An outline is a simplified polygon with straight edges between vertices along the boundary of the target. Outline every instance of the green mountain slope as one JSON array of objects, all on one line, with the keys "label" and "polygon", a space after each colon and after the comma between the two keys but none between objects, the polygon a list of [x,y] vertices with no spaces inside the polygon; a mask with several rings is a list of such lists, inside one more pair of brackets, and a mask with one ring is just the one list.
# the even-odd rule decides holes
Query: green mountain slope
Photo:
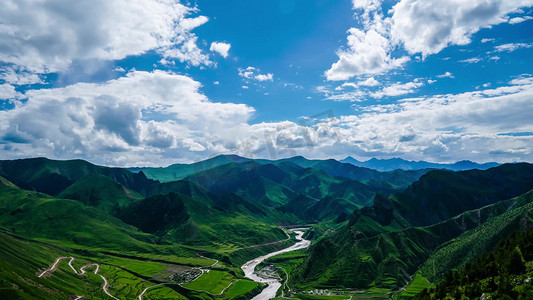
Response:
[{"label": "green mountain slope", "polygon": [[98,166],[82,160],[71,160],[65,161],[51,160],[44,158],[35,158],[6,161],[0,161],[0,175],[22,188],[29,190],[34,190],[51,195],[57,195],[78,180],[90,174],[96,174],[103,175],[137,192],[143,194],[154,182],[146,178],[142,172],[137,174],[120,168],[113,168]]},{"label": "green mountain slope", "polygon": [[[0,231],[0,299],[75,299],[81,296],[85,299],[110,299],[103,288],[105,278],[107,292],[119,299],[137,299],[144,292],[142,299],[214,299],[216,297],[201,290],[216,290],[217,294],[221,289],[229,287],[215,299],[251,298],[261,290],[257,284],[243,278],[238,274],[238,269],[229,267],[222,263],[213,264],[215,260],[196,257],[163,256],[152,254],[148,257],[129,252],[127,256],[119,256],[104,251],[100,252],[89,249],[73,249],[36,241],[12,234]],[[199,272],[199,268],[205,269],[204,274],[214,274],[200,277],[202,285],[188,289],[177,284],[190,273]],[[82,275],[77,274],[83,268],[87,272]],[[218,277],[225,278],[223,282],[216,281]],[[49,270],[56,261],[56,268]],[[97,270],[99,274],[93,274]],[[173,281],[172,277],[179,281]]]},{"label": "green mountain slope", "polygon": [[[497,241],[508,236],[514,231],[533,226],[530,221],[533,202],[533,192],[523,197],[492,205],[473,211],[469,211],[447,221],[426,227],[410,227],[405,229],[385,228],[370,217],[353,227],[346,226],[329,235],[326,235],[310,249],[310,254],[301,268],[291,276],[298,279],[302,288],[332,288],[338,285],[355,288],[367,288],[374,286],[390,289],[397,289],[407,284],[411,276],[425,263],[427,271],[421,274],[433,278],[425,273],[435,271],[432,261],[438,257],[442,260],[435,262],[437,273],[455,266],[472,258],[470,243],[456,241],[467,241],[469,235],[485,227],[478,226],[487,222],[488,229],[484,230],[491,232],[478,241],[477,254],[482,253],[491,247],[491,242]],[[443,248],[446,255],[431,256],[434,250],[451,241],[467,245],[461,249]],[[379,228],[383,233],[372,232],[368,238],[368,233],[359,229]],[[527,205],[520,206],[503,215],[507,210],[518,205],[527,200]]]},{"label": "green mountain slope", "polygon": [[98,208],[109,214],[116,215],[121,208],[124,208],[144,198],[139,194],[131,190],[126,188],[115,181],[102,175],[90,174],[80,179],[56,196],[60,198],[78,200],[88,206],[93,206]]},{"label": "green mountain slope", "polygon": [[145,232],[156,234],[167,240],[193,245],[218,245],[223,248],[222,244],[242,246],[273,242],[284,239],[286,235],[277,226],[268,224],[235,211],[222,211],[213,206],[181,194],[169,193],[169,194],[150,197],[132,205],[122,213],[122,219]]},{"label": "green mountain slope", "polygon": [[86,206],[79,201],[64,199],[57,199],[41,193],[22,190],[7,183],[4,179],[0,185],[0,225],[17,234],[33,238],[60,240],[67,244],[76,244],[96,248],[102,248],[122,250],[127,249],[143,250],[147,247],[146,243],[152,243],[154,237],[139,231],[135,228],[95,208]]},{"label": "green mountain slope", "polygon": [[[49,282],[37,277],[37,271],[45,266],[47,266],[58,257],[65,255],[62,250],[14,236],[0,232],[0,260],[3,262],[0,265],[0,298],[5,299],[67,299],[69,295],[75,294],[79,289],[75,286],[80,285],[80,281],[76,280],[67,276],[61,275],[53,281]],[[95,290],[98,286],[94,286]]]},{"label": "green mountain slope", "polygon": [[341,177],[364,182],[371,181],[386,182],[394,186],[402,188],[407,186],[418,179],[421,176],[429,171],[429,169],[410,171],[397,170],[385,172],[381,172],[371,169],[356,166],[346,163],[342,163],[332,159],[327,160],[318,161],[310,166],[314,169],[320,170],[329,175],[335,177]]},{"label": "green mountain slope", "polygon": [[509,238],[499,242],[495,249],[468,263],[460,269],[452,272],[448,271],[445,277],[435,288],[425,289],[414,297],[414,299],[431,299],[460,298],[464,296],[473,299],[482,297],[496,299],[531,299],[533,295],[533,255],[533,230],[514,232]]},{"label": "green mountain slope", "polygon": [[[173,192],[185,195],[208,204],[213,201],[207,192],[220,196],[225,193],[233,193],[246,200],[270,207],[280,208],[281,215],[298,207],[300,213],[300,221],[305,223],[319,221],[326,218],[335,218],[340,214],[350,214],[353,209],[371,204],[371,200],[377,192],[388,194],[398,191],[400,186],[417,178],[417,174],[397,173],[386,174],[367,169],[359,168],[332,160],[324,161],[311,161],[300,157],[278,161],[250,160],[235,156],[225,155],[192,165],[178,165],[190,171],[203,171],[187,176],[186,180],[195,183],[195,187],[183,181],[173,181],[162,183],[146,178],[142,172],[134,173],[124,169],[97,166],[81,160],[57,161],[42,158],[7,161],[0,161],[0,174],[21,187],[55,196],[79,200],[86,204],[101,208],[105,211],[116,214],[117,209],[125,207],[132,200],[139,199],[139,195],[146,197]],[[365,178],[365,183],[350,177]],[[288,218],[282,217],[278,222],[285,222]],[[308,203],[302,203],[301,199],[309,199]],[[393,184],[380,180],[393,180]],[[297,198],[300,202],[289,203]],[[320,206],[311,207],[320,201]],[[318,168],[308,168],[314,164]],[[326,172],[335,173],[334,177]]]},{"label": "green mountain slope", "polygon": [[251,162],[240,164],[228,164],[189,176],[187,180],[195,183],[205,188],[211,192],[217,194],[228,192],[234,193],[242,197],[248,198],[269,206],[278,206],[284,204],[297,195],[294,191],[283,185],[283,181],[289,181],[291,174],[284,171],[272,165],[263,165]]},{"label": "green mountain slope", "polygon": [[464,211],[474,209],[517,196],[533,189],[533,164],[508,164],[482,171],[478,170],[473,170],[458,172],[439,170],[432,171],[423,176],[404,191],[393,196],[395,207],[404,218],[414,225],[430,225],[448,219]]},{"label": "green mountain slope", "polygon": [[309,168],[304,168],[287,161],[276,165],[250,161],[242,163],[230,163],[187,177],[186,180],[193,182],[218,195],[222,193],[233,193],[243,198],[269,207],[278,208],[282,211],[296,213],[304,222],[315,222],[328,218],[337,217],[341,214],[349,214],[356,208],[371,204],[372,199],[376,193],[390,194],[399,188],[384,182],[370,181],[366,183],[342,177],[333,177],[320,170]]},{"label": "green mountain slope", "polygon": [[[82,161],[55,161],[44,159],[0,161],[0,227],[12,237],[17,235],[79,253],[104,256],[109,254],[147,258],[153,255],[159,257],[196,256],[196,252],[222,260],[227,284],[242,275],[237,266],[253,257],[282,248],[291,242],[278,225],[314,223],[324,221],[308,233],[315,241],[290,274],[294,289],[380,288],[395,290],[410,283],[412,275],[435,282],[443,278],[448,270],[461,267],[516,231],[533,227],[533,192],[526,193],[533,189],[533,164],[509,164],[482,171],[476,170],[457,172],[435,170],[379,172],[330,160],[310,160],[300,157],[276,161],[243,159],[237,156],[218,156],[204,169],[189,165],[176,166],[173,174],[167,173],[157,176],[186,176],[183,180],[160,182],[149,179],[142,173],[133,173],[125,169],[101,167]],[[202,292],[177,289],[181,295],[197,297]],[[20,292],[4,285],[0,289],[16,296]],[[7,246],[0,244],[0,254]]]},{"label": "green mountain slope", "polygon": [[234,155],[220,155],[215,157],[195,163],[189,164],[174,164],[167,167],[153,168],[129,168],[129,170],[136,173],[142,171],[146,176],[148,178],[162,182],[169,182],[183,179],[190,175],[211,169],[223,165],[231,163],[238,163],[248,161],[250,160]]},{"label": "green mountain slope", "polygon": [[[356,288],[367,288],[374,286],[391,289],[398,288],[408,283],[409,279],[432,254],[434,250],[454,239],[467,241],[466,233],[487,222],[493,228],[492,232],[502,234],[486,235],[486,239],[493,242],[531,224],[529,214],[533,198],[531,194],[505,201],[499,201],[507,195],[513,196],[527,188],[533,188],[533,180],[529,180],[533,172],[531,165],[516,164],[503,166],[485,171],[449,172],[434,171],[427,174],[403,192],[389,197],[381,195],[376,196],[373,206],[356,210],[344,226],[327,233],[310,248],[309,255],[304,264],[293,276],[299,281],[302,288],[332,288],[339,285]],[[456,215],[446,219],[439,209],[454,206],[462,208]],[[458,249],[450,250],[454,255],[447,260],[460,263],[465,261],[457,258],[472,259]],[[433,220],[426,217],[437,216],[435,223],[419,228],[409,220]],[[419,207],[421,201],[399,202],[403,199],[426,199],[432,203],[432,207]],[[478,252],[491,246],[490,242],[481,243]],[[445,271],[453,266],[438,261]],[[509,218],[505,211],[510,210],[515,214],[513,218]],[[420,187],[440,187],[436,190],[428,188],[422,193]],[[473,248],[469,245],[464,247],[462,251]],[[480,202],[472,201],[468,199],[484,199]]]},{"label": "green mountain slope", "polygon": [[[419,268],[423,276],[435,282],[443,278],[446,273],[450,270],[462,267],[468,262],[473,260],[487,251],[494,248],[500,241],[504,240],[514,232],[526,230],[532,226],[533,222],[533,190],[523,195],[508,201],[502,204],[501,210],[508,209],[501,214],[490,219],[474,230],[467,231],[456,239],[452,240],[441,247],[431,255],[427,261]],[[480,214],[479,209],[470,213],[474,215]]]},{"label": "green mountain slope", "polygon": [[[136,214],[129,214],[130,220],[149,233],[144,233],[95,207],[85,206],[81,201],[55,198],[46,194],[21,189],[4,178],[0,177],[0,284],[0,299],[58,299],[75,298],[78,294],[93,299],[106,299],[101,275],[106,277],[109,283],[108,290],[120,299],[137,298],[144,289],[160,283],[171,284],[150,290],[151,297],[158,299],[215,299],[207,291],[211,290],[221,294],[217,299],[249,298],[261,291],[259,285],[244,278],[240,269],[230,265],[231,259],[247,260],[256,255],[286,247],[286,234],[275,225],[270,225],[237,212],[221,210],[236,208],[243,212],[248,210],[241,198],[222,200],[218,198],[194,199],[186,195],[173,193],[151,197],[131,203],[119,211],[133,210]],[[91,175],[81,178],[70,191],[82,192],[86,186],[94,182],[101,182],[100,188],[111,188],[109,195],[123,190],[117,183],[99,175]],[[201,286],[177,285],[170,275],[183,274],[175,278],[187,278],[187,272],[198,272],[199,267],[205,268],[202,273],[218,275],[212,278],[206,276]],[[84,263],[100,263],[99,274],[76,275],[67,262],[71,256],[76,258],[75,268],[79,269]],[[177,185],[184,194],[209,196],[208,192],[188,182],[183,182]],[[38,272],[46,269],[59,257],[65,257],[52,274],[39,279]],[[263,243],[271,243],[265,250],[258,246],[248,253],[238,249]],[[197,256],[198,252],[226,260],[228,264]],[[224,277],[224,282],[217,283],[217,277]]]}]

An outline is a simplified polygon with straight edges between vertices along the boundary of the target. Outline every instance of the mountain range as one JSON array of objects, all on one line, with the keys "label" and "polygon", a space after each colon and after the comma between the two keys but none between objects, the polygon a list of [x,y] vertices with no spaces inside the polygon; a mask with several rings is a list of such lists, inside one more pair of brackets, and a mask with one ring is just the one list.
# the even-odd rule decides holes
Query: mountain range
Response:
[{"label": "mountain range", "polygon": [[369,168],[381,171],[389,171],[398,169],[405,170],[437,169],[446,169],[456,171],[475,169],[485,170],[499,165],[499,163],[491,162],[481,164],[466,160],[448,164],[425,162],[427,161],[410,161],[399,158],[381,159],[372,158],[366,161],[361,161],[349,156],[339,162],[349,163],[356,166]]},{"label": "mountain range", "polygon": [[[197,299],[228,298],[248,298],[262,290],[261,285],[244,278],[240,265],[257,256],[286,247],[294,242],[279,226],[312,225],[304,237],[313,241],[309,249],[280,260],[290,279],[284,286],[285,291],[300,297],[313,290],[343,291],[364,290],[373,297],[393,297],[408,298],[442,280],[450,270],[460,268],[492,249],[515,232],[533,228],[533,165],[525,163],[500,165],[484,170],[489,165],[478,165],[472,170],[456,171],[433,167],[422,169],[381,171],[334,160],[310,160],[300,157],[278,160],[254,160],[232,155],[221,155],[199,163],[174,165],[164,168],[113,168],[95,165],[83,160],[60,161],[43,158],[0,161],[0,233],[6,242],[0,244],[0,258],[9,263],[0,266],[0,294],[24,299],[47,298],[58,299],[83,293],[95,296],[103,292],[95,278],[82,279],[85,290],[79,290],[79,278],[62,273],[48,281],[31,274],[53,262],[55,256],[70,255],[95,263],[108,262],[104,275],[113,277],[116,285],[125,285],[132,280],[140,287],[149,284],[171,284],[160,291],[167,297]],[[211,269],[227,280],[227,291],[218,296],[180,285],[169,279],[212,264]],[[122,298],[137,298],[142,288],[113,289]],[[37,248],[42,254],[28,257],[19,253],[36,253]],[[232,282],[242,282],[234,289],[230,287]]]},{"label": "mountain range", "polygon": [[[533,190],[533,164],[507,164],[487,170],[473,170],[457,172],[441,170],[430,171],[403,191],[388,196],[376,195],[372,206],[355,210],[347,222],[324,234],[312,245],[309,255],[296,275],[300,287],[313,286],[328,288],[339,285],[361,289],[377,286],[397,290],[409,283],[411,276],[419,272],[434,281],[442,277],[446,271],[461,266],[476,255],[468,252],[476,249],[478,256],[515,231],[533,228],[533,193],[528,191]],[[479,239],[472,246],[471,235],[476,235]],[[434,261],[439,262],[436,268],[432,265]],[[483,236],[479,237],[479,231],[483,231]]]}]

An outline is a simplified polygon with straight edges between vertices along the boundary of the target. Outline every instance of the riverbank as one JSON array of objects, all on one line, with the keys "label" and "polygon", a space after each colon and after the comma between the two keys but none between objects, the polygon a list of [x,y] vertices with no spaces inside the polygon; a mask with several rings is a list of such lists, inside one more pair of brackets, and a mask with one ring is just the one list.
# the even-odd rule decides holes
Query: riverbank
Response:
[{"label": "riverbank", "polygon": [[265,300],[270,299],[275,297],[277,291],[281,286],[281,281],[276,278],[264,278],[259,276],[254,273],[256,266],[266,259],[281,254],[288,252],[306,248],[310,245],[311,241],[303,239],[304,232],[300,228],[290,229],[297,234],[295,237],[298,241],[297,243],[287,248],[281,250],[275,251],[265,255],[258,257],[247,262],[241,267],[246,277],[256,282],[264,283],[268,285],[263,291],[251,300]]}]

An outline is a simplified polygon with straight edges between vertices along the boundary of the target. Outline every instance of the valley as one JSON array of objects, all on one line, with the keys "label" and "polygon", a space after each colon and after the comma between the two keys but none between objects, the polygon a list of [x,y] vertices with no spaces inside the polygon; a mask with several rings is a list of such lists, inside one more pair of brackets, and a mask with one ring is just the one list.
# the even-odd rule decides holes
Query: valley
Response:
[{"label": "valley", "polygon": [[276,293],[281,286],[281,278],[277,279],[271,276],[273,274],[265,274],[266,276],[262,277],[255,274],[255,268],[265,260],[271,257],[298,250],[307,248],[310,244],[310,241],[302,238],[304,232],[301,230],[295,229],[290,230],[296,233],[295,237],[298,242],[290,247],[267,254],[254,259],[247,262],[241,267],[246,277],[251,279],[256,282],[265,283],[269,285],[258,295],[253,298],[255,300],[262,300],[274,298],[276,295]]},{"label": "valley", "polygon": [[[302,157],[272,161],[247,159],[236,156],[220,156],[196,165],[175,165],[160,169],[125,169],[97,166],[84,161],[58,161],[41,158],[0,162],[0,259],[6,263],[0,266],[0,296],[4,299],[259,299],[409,299],[426,290],[426,295],[453,270],[464,267],[516,233],[533,229],[533,164],[507,164],[483,170],[452,171],[443,169],[401,170],[382,172],[332,160],[308,160]],[[527,247],[520,252],[526,263],[524,272],[532,272]]]},{"label": "valley", "polygon": [[229,1],[189,0],[0,0],[0,300],[425,300],[533,300],[533,0],[312,0]]}]

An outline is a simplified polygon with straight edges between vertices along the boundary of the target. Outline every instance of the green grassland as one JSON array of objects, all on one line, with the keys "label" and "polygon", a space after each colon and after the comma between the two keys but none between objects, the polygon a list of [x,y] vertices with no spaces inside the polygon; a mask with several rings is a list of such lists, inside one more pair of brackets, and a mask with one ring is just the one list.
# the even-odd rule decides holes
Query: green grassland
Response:
[{"label": "green grassland", "polygon": [[413,278],[411,282],[404,288],[398,292],[394,294],[393,299],[396,300],[405,300],[413,298],[417,294],[427,288],[431,288],[435,285],[431,283],[419,273],[416,273]]},{"label": "green grassland", "polygon": [[284,253],[267,259],[255,268],[260,269],[267,265],[271,264],[279,268],[278,274],[284,281],[282,288],[286,291],[291,290],[291,285],[290,278],[288,274],[291,274],[294,269],[298,267],[302,264],[303,260],[306,256],[305,250],[298,250]]},{"label": "green grassland", "polygon": [[[242,271],[236,267],[204,257],[199,257],[196,249],[182,246],[178,244],[156,244],[157,237],[139,231],[134,227],[104,213],[99,209],[86,206],[79,201],[55,198],[45,194],[20,189],[5,179],[0,178],[0,223],[3,227],[0,233],[0,259],[3,263],[0,267],[0,299],[65,299],[70,295],[82,295],[95,299],[108,298],[102,290],[102,277],[91,273],[82,276],[76,275],[68,265],[68,260],[60,260],[57,269],[41,278],[37,278],[37,272],[46,269],[59,257],[75,257],[74,266],[77,270],[86,263],[98,263],[100,267],[100,274],[106,278],[109,284],[109,293],[121,299],[135,299],[145,288],[162,283],[171,283],[168,279],[170,270],[184,270],[201,267],[207,270],[212,266],[212,270],[203,277],[198,278],[198,283],[186,289],[171,284],[159,286],[148,290],[147,296],[169,298],[213,298],[209,293],[218,294],[232,282],[237,283],[236,287],[228,290],[231,294],[230,298],[239,297],[259,292],[257,284],[242,278]],[[222,282],[209,277],[219,274]],[[227,298],[223,292],[218,298]]]},{"label": "green grassland", "polygon": [[190,283],[182,285],[185,288],[200,291],[204,291],[210,294],[217,295],[221,294],[226,288],[236,280],[236,278],[228,273],[222,271],[212,270],[203,274],[197,279]]},{"label": "green grassland", "polygon": [[[87,263],[97,263],[101,266],[99,273],[106,278],[109,284],[109,292],[120,299],[130,299],[137,298],[145,288],[168,282],[170,285],[161,285],[147,291],[145,299],[155,299],[168,298],[183,299],[199,297],[205,299],[213,298],[212,294],[221,294],[216,298],[225,299],[232,299],[249,294],[259,292],[258,284],[235,276],[236,269],[217,264],[217,268],[205,273],[194,281],[179,288],[166,278],[169,274],[166,269],[175,270],[177,266],[181,269],[192,269],[188,266],[151,261],[140,258],[134,259],[100,254],[96,256],[91,256],[93,252],[89,251],[85,252],[85,256],[66,248],[54,246],[5,233],[0,232],[0,260],[4,263],[0,264],[0,299],[65,299],[70,295],[81,295],[95,299],[105,299],[109,297],[101,290],[103,282],[100,276],[93,274],[94,267],[87,268],[87,274],[82,276],[76,275],[68,265],[68,259],[64,259],[59,262],[56,270],[38,279],[38,274],[46,269],[60,256],[71,256],[76,258],[72,265],[78,270]],[[212,260],[200,258],[202,263]]]},{"label": "green grassland", "polygon": [[228,299],[234,299],[239,297],[250,293],[259,288],[260,288],[260,284],[252,281],[244,280],[240,279],[236,281],[226,290],[225,295]]},{"label": "green grassland", "polygon": [[138,193],[132,190],[126,188],[115,181],[105,176],[96,174],[90,174],[80,179],[56,196],[60,198],[72,199],[80,201],[86,205],[96,207],[109,214],[116,215],[119,209],[126,207],[137,201],[140,201],[143,197]]},{"label": "green grassland", "polygon": [[144,294],[142,299],[177,299],[179,300],[188,299],[188,298],[181,294],[180,294],[169,286],[161,285],[157,286],[153,287],[155,288],[151,288]]},{"label": "green grassland", "polygon": [[350,297],[352,296],[350,295],[311,295],[299,294],[295,296],[298,298],[296,299],[313,300],[329,300],[327,299],[336,300],[341,300],[354,299]]}]

